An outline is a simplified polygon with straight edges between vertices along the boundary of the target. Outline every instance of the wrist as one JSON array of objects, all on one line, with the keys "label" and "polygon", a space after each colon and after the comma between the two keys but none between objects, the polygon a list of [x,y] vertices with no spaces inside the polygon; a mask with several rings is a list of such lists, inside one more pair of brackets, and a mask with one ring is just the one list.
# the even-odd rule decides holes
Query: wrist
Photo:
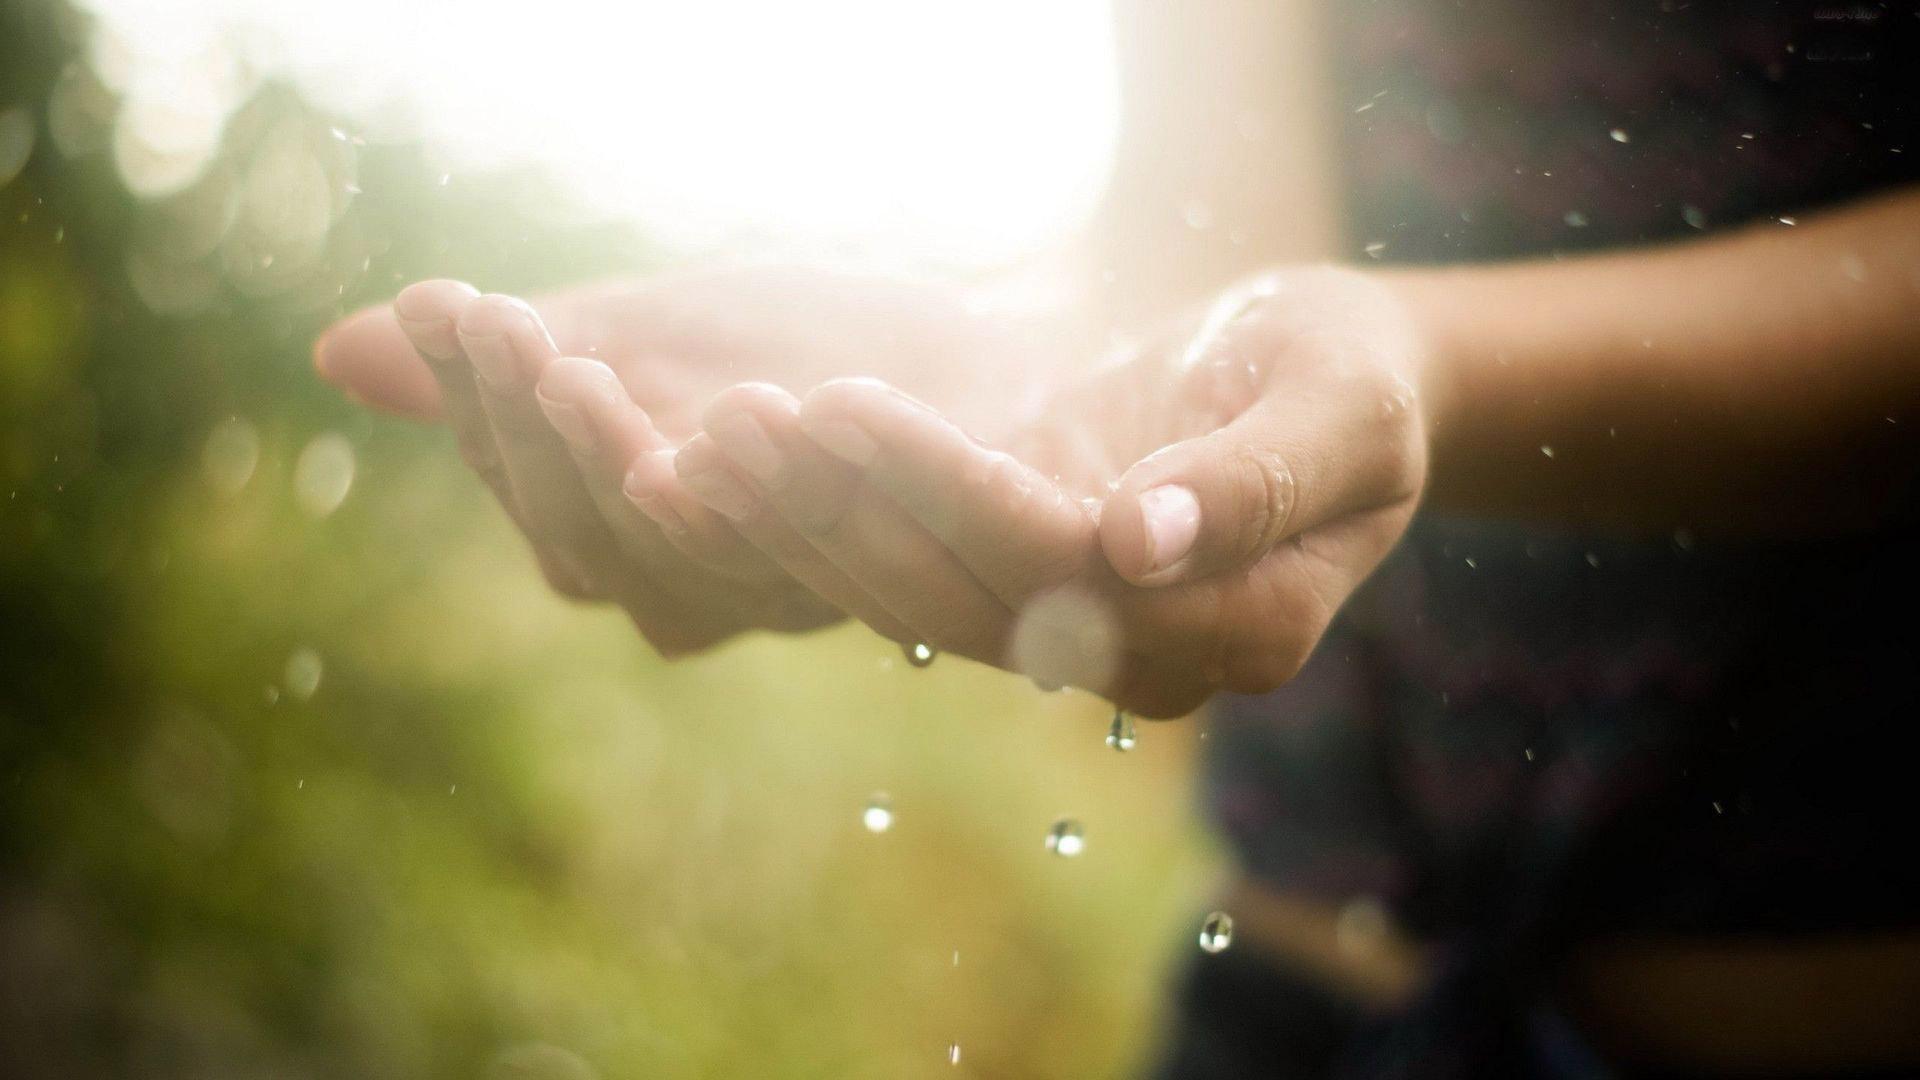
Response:
[{"label": "wrist", "polygon": [[1412,340],[1410,344],[1411,363],[1430,443],[1436,442],[1446,433],[1459,429],[1465,396],[1462,392],[1463,314],[1471,309],[1462,296],[1460,270],[1412,269],[1379,272],[1369,275],[1397,303]]}]

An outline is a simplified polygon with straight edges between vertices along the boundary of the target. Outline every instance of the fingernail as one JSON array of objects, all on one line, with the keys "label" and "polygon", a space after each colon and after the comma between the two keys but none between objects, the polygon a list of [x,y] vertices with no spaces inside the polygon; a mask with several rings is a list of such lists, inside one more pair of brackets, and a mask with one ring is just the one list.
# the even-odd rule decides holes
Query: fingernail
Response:
[{"label": "fingernail", "polygon": [[396,321],[412,345],[420,352],[429,358],[438,361],[450,361],[458,355],[458,341],[451,321],[447,319],[418,320],[396,315]]},{"label": "fingernail", "polygon": [[723,466],[715,466],[680,478],[686,487],[707,506],[735,521],[741,521],[750,515],[756,503],[755,496]]},{"label": "fingernail", "polygon": [[598,442],[583,409],[573,404],[554,400],[536,390],[535,397],[550,423],[577,454],[593,454]]},{"label": "fingernail", "polygon": [[729,412],[713,418],[709,431],[715,442],[728,457],[761,482],[770,483],[778,477],[784,464],[784,457],[758,421],[747,412]]},{"label": "fingernail", "polygon": [[663,530],[674,533],[685,533],[688,528],[686,522],[668,501],[647,484],[637,472],[628,472],[622,484],[623,493],[632,504]]},{"label": "fingernail", "polygon": [[810,438],[829,452],[842,459],[862,468],[869,466],[878,457],[879,445],[865,430],[850,421],[833,419],[806,424],[804,429]]},{"label": "fingernail", "polygon": [[1164,570],[1188,554],[1197,536],[1200,519],[1200,505],[1191,489],[1178,485],[1165,485],[1148,490],[1139,497],[1145,530],[1149,573]]}]

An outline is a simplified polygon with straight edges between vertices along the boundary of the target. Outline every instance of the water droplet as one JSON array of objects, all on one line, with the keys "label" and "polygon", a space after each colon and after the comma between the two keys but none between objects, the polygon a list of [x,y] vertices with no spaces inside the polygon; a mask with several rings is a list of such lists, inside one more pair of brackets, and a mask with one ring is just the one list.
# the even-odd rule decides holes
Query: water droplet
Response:
[{"label": "water droplet", "polygon": [[1625,144],[1631,140],[1628,132],[1621,128],[1615,127],[1609,131],[1610,138],[1617,143]]},{"label": "water droplet", "polygon": [[1043,693],[1058,693],[1063,692],[1065,688],[1063,684],[1054,683],[1038,678],[1032,680],[1035,687]]},{"label": "water droplet", "polygon": [[1373,258],[1379,258],[1386,249],[1388,245],[1383,241],[1373,241],[1366,244],[1363,249],[1365,254]]},{"label": "water droplet", "polygon": [[1540,452],[1546,457],[1550,459],[1555,457],[1555,451],[1553,447],[1543,444],[1540,448]]},{"label": "water droplet", "polygon": [[1233,932],[1233,921],[1230,915],[1218,910],[1209,914],[1204,920],[1198,936],[1198,942],[1202,950],[1210,954],[1217,954],[1223,952],[1231,945]]},{"label": "water droplet", "polygon": [[1777,218],[1780,224],[1787,226],[1793,226],[1797,225],[1797,218],[1787,215],[1782,215]]},{"label": "water droplet", "polygon": [[1062,818],[1054,823],[1047,835],[1045,845],[1049,852],[1065,858],[1073,858],[1082,853],[1085,845],[1083,827],[1079,821],[1071,818]]},{"label": "water droplet", "polygon": [[1563,215],[1563,220],[1567,226],[1574,228],[1585,228],[1589,223],[1589,217],[1584,213],[1577,210],[1570,210]]},{"label": "water droplet", "polygon": [[1523,751],[1525,760],[1530,763],[1536,761],[1536,754],[1534,749],[1530,747]]},{"label": "water droplet", "polygon": [[956,1042],[950,1044],[947,1049],[947,1060],[949,1064],[957,1066],[960,1062],[961,1058],[961,1046]]},{"label": "water droplet", "polygon": [[351,488],[355,472],[355,456],[352,446],[342,434],[328,432],[315,437],[302,451],[296,464],[294,480],[296,499],[303,510],[317,518],[328,516],[343,502]]},{"label": "water droplet", "polygon": [[1134,718],[1123,710],[1116,708],[1105,741],[1107,746],[1119,752],[1131,751],[1137,744],[1137,737]]},{"label": "water droplet", "polygon": [[260,449],[258,432],[251,423],[237,417],[231,417],[216,424],[209,433],[202,455],[203,472],[210,484],[224,494],[232,495],[244,488],[254,472],[258,462]]},{"label": "water droplet", "polygon": [[890,798],[885,792],[875,792],[869,799],[862,813],[862,821],[865,828],[871,833],[880,834],[887,832],[893,823],[894,815]]},{"label": "water droplet", "polygon": [[303,645],[292,652],[285,663],[283,678],[288,693],[298,700],[307,700],[316,692],[323,676],[323,662],[317,652]]},{"label": "water droplet", "polygon": [[1585,558],[1590,567],[1597,568],[1601,565],[1601,561],[1598,555],[1593,552],[1587,552]]},{"label": "water droplet", "polygon": [[903,652],[908,662],[915,668],[926,668],[938,657],[938,651],[924,642],[919,642],[908,646],[903,646]]},{"label": "water droplet", "polygon": [[1723,805],[1720,801],[1716,800],[1711,803],[1713,812],[1717,815],[1724,815],[1725,811]]},{"label": "water droplet", "polygon": [[1696,206],[1689,204],[1683,206],[1681,212],[1683,220],[1689,227],[1698,230],[1703,230],[1707,228],[1708,220],[1703,210]]}]

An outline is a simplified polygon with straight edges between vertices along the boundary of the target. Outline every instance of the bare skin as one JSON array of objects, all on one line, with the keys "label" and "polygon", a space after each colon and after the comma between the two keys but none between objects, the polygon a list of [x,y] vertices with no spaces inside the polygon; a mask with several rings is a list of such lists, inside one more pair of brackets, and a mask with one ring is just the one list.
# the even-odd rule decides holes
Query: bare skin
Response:
[{"label": "bare skin", "polygon": [[[1761,234],[1573,263],[1397,275],[1296,268],[1258,276],[1125,359],[1083,372],[1080,354],[1038,365],[1038,332],[988,325],[966,304],[943,307],[903,287],[825,278],[855,312],[892,312],[819,333],[822,306],[761,308],[748,289],[657,290],[645,301],[675,318],[584,317],[562,300],[551,340],[527,306],[440,281],[409,288],[395,306],[471,459],[530,537],[548,575],[565,592],[620,601],[657,646],[679,652],[748,628],[807,629],[845,613],[900,641],[918,641],[1051,682],[1082,686],[1146,716],[1182,715],[1218,689],[1271,690],[1296,672],[1343,601],[1399,538],[1429,481],[1449,508],[1648,528],[1804,534],[1869,525],[1912,471],[1910,427],[1899,424],[1920,402],[1920,325],[1910,314],[1920,250],[1920,199],[1908,194],[1801,225],[1790,239]],[[1018,356],[1039,408],[987,425],[979,400],[933,378],[917,397],[878,381],[825,381],[832,347],[860,372],[950,372],[1005,393],[1006,383],[982,374],[995,357]],[[698,337],[698,346],[663,354],[661,325]],[[640,308],[631,294],[602,294],[594,303]],[[971,432],[941,411],[976,415]]]}]

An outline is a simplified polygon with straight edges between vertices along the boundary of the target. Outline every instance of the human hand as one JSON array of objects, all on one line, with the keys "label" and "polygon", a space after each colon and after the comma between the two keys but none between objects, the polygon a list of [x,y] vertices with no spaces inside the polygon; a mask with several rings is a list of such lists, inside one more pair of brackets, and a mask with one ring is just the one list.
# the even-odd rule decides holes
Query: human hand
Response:
[{"label": "human hand", "polygon": [[799,399],[781,387],[749,383],[722,392],[705,411],[702,430],[676,454],[675,468],[690,490],[796,577],[823,558],[863,599],[841,607],[887,631],[1054,684],[1080,685],[1147,717],[1184,715],[1219,688],[1259,693],[1296,673],[1342,603],[1398,540],[1414,510],[1426,477],[1428,415],[1422,393],[1424,348],[1411,320],[1387,288],[1363,275],[1330,269],[1271,274],[1227,296],[1179,346],[1150,348],[1059,396],[1038,422],[989,447],[919,400],[873,379],[833,380]]},{"label": "human hand", "polygon": [[529,539],[547,580],[565,596],[611,600],[626,609],[645,638],[665,654],[684,653],[755,627],[797,631],[836,621],[841,611],[822,598],[856,593],[824,562],[800,569],[770,559],[680,484],[671,467],[672,452],[698,429],[699,409],[715,390],[749,376],[804,386],[845,371],[919,372],[915,389],[965,410],[964,388],[982,356],[1008,356],[1017,348],[954,293],[893,281],[790,270],[754,269],[574,290],[528,304],[447,281],[423,282],[404,291],[393,306],[370,309],[334,325],[315,347],[321,374],[369,405],[421,418],[445,417],[467,459]]}]

